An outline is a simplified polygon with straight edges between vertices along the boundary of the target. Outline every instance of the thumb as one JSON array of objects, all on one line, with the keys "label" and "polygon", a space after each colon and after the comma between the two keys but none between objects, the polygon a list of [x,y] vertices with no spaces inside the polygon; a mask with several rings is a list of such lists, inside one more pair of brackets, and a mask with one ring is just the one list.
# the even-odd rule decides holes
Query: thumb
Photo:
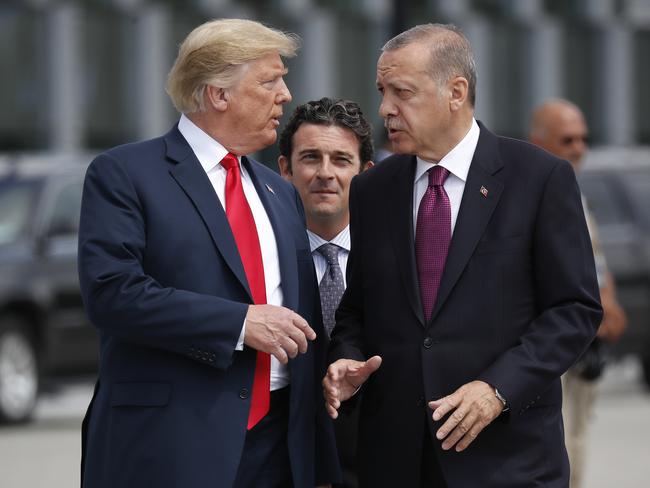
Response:
[{"label": "thumb", "polygon": [[373,356],[363,363],[357,368],[351,372],[353,376],[358,378],[364,381],[381,366],[382,358],[379,356]]}]

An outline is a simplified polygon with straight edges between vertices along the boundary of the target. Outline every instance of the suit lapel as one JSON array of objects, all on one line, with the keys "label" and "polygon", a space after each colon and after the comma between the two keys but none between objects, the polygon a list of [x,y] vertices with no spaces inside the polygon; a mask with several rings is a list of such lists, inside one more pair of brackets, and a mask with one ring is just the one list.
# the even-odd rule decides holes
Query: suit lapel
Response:
[{"label": "suit lapel", "polygon": [[435,307],[431,319],[435,318],[464,270],[498,203],[503,189],[503,183],[493,175],[503,166],[498,156],[497,138],[487,130],[479,123],[481,130],[476,150],[471,163],[461,202],[460,208],[449,249]]},{"label": "suit lapel", "polygon": [[298,307],[298,272],[296,252],[293,237],[294,233],[289,226],[288,220],[284,214],[278,197],[273,183],[265,179],[262,171],[256,171],[254,163],[243,156],[242,162],[249,174],[265,209],[273,229],[277,245],[281,277],[283,300],[284,306],[296,311]]},{"label": "suit lapel", "polygon": [[388,213],[390,217],[390,234],[398,262],[403,283],[409,302],[415,314],[424,327],[425,322],[419,289],[419,285],[415,257],[413,219],[413,184],[415,173],[416,161],[414,156],[402,156],[400,161],[396,162],[398,169],[395,179],[394,192],[389,200]]},{"label": "suit lapel", "polygon": [[167,148],[167,156],[178,163],[170,171],[171,175],[177,182],[193,203],[209,231],[211,237],[226,263],[246,291],[252,303],[252,297],[238,250],[223,207],[220,203],[207,175],[188,144],[176,127],[165,136]]}]

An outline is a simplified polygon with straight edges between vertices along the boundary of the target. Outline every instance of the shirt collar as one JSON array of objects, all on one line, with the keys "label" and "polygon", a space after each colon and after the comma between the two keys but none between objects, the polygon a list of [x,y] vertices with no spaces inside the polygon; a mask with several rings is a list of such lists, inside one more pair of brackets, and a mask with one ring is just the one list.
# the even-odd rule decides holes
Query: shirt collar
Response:
[{"label": "shirt collar", "polygon": [[[480,133],[480,129],[475,119],[473,117],[471,126],[468,132],[462,140],[448,153],[437,163],[464,182],[466,182],[469,169],[473,156],[477,146]],[[436,164],[417,157],[417,163],[415,177],[416,182],[432,167]]]},{"label": "shirt collar", "polygon": [[[190,146],[204,170],[207,173],[218,165],[228,152],[226,148],[196,125],[189,118],[182,114],[177,127]],[[238,160],[241,167],[241,158],[237,157]]]},{"label": "shirt collar", "polygon": [[335,244],[349,252],[350,250],[350,237],[349,224],[336,236],[330,241],[327,241],[318,235],[314,233],[308,229],[307,231],[309,238],[311,252],[313,252],[319,247],[324,244],[329,243]]}]

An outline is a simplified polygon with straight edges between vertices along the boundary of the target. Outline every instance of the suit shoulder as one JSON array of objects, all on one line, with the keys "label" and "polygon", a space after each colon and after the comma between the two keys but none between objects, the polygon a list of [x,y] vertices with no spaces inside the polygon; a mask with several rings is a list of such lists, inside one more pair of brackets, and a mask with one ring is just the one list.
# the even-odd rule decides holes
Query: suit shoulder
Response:
[{"label": "suit shoulder", "polygon": [[359,184],[370,184],[375,185],[390,184],[394,183],[396,175],[405,169],[406,166],[412,163],[414,156],[410,155],[394,154],[384,159],[371,168],[361,173],[355,177]]},{"label": "suit shoulder", "polygon": [[517,139],[502,136],[498,136],[499,154],[505,164],[516,166],[521,166],[524,171],[531,172],[539,171],[543,173],[548,173],[558,169],[558,166],[562,169],[572,168],[568,162],[529,142]]},{"label": "suit shoulder", "polygon": [[103,164],[110,164],[111,160],[115,164],[121,165],[125,167],[146,165],[147,161],[157,160],[158,161],[165,158],[165,145],[163,136],[148,140],[128,143],[111,148],[98,155],[93,161],[92,165]]},{"label": "suit shoulder", "polygon": [[292,184],[287,181],[277,172],[266,165],[258,161],[248,158],[253,168],[257,174],[276,185],[282,187],[288,188],[292,188]]}]

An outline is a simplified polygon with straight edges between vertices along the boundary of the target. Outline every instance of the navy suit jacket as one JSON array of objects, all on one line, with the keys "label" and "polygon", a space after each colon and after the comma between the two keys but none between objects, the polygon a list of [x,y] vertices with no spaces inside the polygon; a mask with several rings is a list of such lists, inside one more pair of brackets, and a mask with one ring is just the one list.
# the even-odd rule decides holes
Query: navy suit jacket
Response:
[{"label": "navy suit jacket", "polygon": [[[97,157],[89,167],[84,188],[79,240],[79,272],[84,303],[91,322],[99,329],[101,342],[99,379],[84,423],[82,473],[84,487],[228,487],[233,485],[245,439],[256,353],[246,346],[243,351],[234,351],[251,298],[244,270],[226,215],[207,176],[187,142],[176,127],[163,137],[115,148]],[[319,335],[306,352],[289,362],[291,389],[288,443],[295,486],[312,488],[316,482],[333,479],[338,468],[331,425],[325,413],[320,382],[324,372],[324,340],[317,286],[299,196],[278,174],[245,156],[242,161],[250,175],[274,229],[278,249],[284,305],[303,316]]]},{"label": "navy suit jacket", "polygon": [[[525,142],[495,136],[481,125],[479,140],[468,175],[434,311],[430,320],[424,320],[415,262],[413,216],[414,156],[396,155],[354,178],[350,194],[352,248],[348,263],[348,286],[340,305],[330,347],[330,360],[345,357],[363,359],[379,353],[384,359],[381,366],[365,384],[360,417],[360,485],[377,487],[418,486],[423,435],[431,435],[448,486],[494,488],[543,486],[561,488],[568,486],[569,467],[563,440],[560,378],[591,341],[601,317],[593,255],[575,177],[569,164]],[[442,451],[434,433],[442,423],[433,424],[426,402],[452,393],[463,384],[480,379],[498,388],[508,401],[511,409],[492,422],[464,452]]]}]

